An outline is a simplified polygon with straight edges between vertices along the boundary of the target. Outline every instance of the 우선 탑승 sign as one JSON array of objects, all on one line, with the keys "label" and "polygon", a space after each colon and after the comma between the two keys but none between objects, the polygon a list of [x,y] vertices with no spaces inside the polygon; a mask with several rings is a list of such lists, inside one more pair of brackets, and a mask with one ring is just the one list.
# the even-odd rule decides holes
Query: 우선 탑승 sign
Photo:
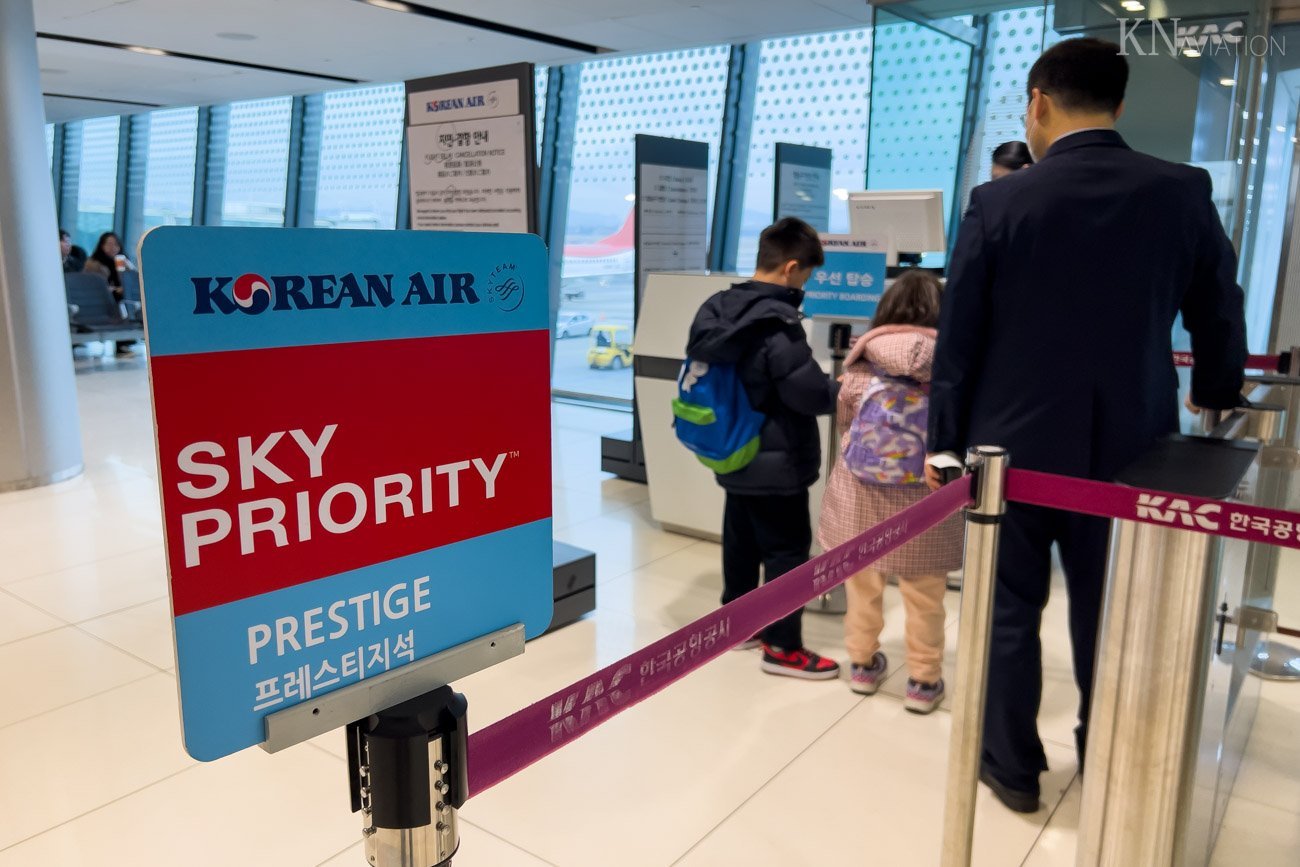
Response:
[{"label": "\uc6b0\uc120 \ud0d1\uc2b9 sign", "polygon": [[531,637],[550,625],[552,592],[546,250],[536,236],[328,230],[163,227],[146,235],[140,256],[185,745],[193,757],[209,761],[264,740],[264,716],[521,621]]},{"label": "\uc6b0\uc120 \ud0d1\uc2b9 sign", "polygon": [[885,289],[887,243],[885,239],[838,235],[821,235],[826,263],[815,272],[805,286],[804,312],[808,315],[832,319],[872,319]]}]

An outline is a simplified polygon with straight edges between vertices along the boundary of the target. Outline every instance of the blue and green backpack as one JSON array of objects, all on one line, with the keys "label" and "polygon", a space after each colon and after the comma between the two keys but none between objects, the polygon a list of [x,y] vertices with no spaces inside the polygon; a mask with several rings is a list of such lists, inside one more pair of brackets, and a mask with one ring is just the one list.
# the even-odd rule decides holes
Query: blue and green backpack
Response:
[{"label": "blue and green backpack", "polygon": [[678,377],[679,395],[673,402],[674,424],[677,438],[706,466],[718,474],[733,473],[747,466],[759,452],[761,431],[767,416],[753,408],[735,365],[723,363],[707,363],[687,358]]}]

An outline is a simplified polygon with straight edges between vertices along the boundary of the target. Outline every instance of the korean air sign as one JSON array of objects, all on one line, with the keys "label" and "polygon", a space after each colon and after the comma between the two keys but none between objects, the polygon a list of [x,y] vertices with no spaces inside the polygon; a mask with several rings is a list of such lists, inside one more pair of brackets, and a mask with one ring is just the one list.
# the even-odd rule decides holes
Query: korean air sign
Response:
[{"label": "korean air sign", "polygon": [[476,120],[520,114],[519,82],[510,80],[463,85],[428,90],[413,90],[408,95],[409,125],[416,126],[424,124]]}]

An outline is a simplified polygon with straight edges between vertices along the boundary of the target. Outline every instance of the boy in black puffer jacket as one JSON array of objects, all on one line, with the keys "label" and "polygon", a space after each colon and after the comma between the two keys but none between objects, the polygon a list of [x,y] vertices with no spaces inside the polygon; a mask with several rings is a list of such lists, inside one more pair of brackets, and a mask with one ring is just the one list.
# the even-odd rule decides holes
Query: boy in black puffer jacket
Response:
[{"label": "boy in black puffer jacket", "polygon": [[[821,470],[821,442],[816,417],[835,410],[839,388],[814,360],[801,320],[802,288],[814,269],[825,262],[817,232],[801,220],[785,217],[761,233],[755,277],[716,294],[703,304],[692,325],[686,355],[701,362],[735,364],[752,406],[766,416],[758,455],[745,467],[716,477],[726,494],[723,535],[724,604],[758,587],[760,565],[769,581],[809,560],[812,537],[808,492]],[[741,647],[763,646],[763,671],[811,679],[837,678],[839,665],[803,647],[800,609],[773,624]]]}]

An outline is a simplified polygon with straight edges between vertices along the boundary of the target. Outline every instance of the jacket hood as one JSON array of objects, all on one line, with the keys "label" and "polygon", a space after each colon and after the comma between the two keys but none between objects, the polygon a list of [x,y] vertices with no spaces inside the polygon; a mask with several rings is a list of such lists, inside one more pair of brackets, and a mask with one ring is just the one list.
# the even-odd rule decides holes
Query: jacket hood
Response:
[{"label": "jacket hood", "polygon": [[903,376],[927,383],[931,378],[937,332],[934,328],[902,325],[893,325],[873,329],[859,339],[846,359],[846,366],[859,362],[867,362],[889,376]]},{"label": "jacket hood", "polygon": [[800,325],[799,307],[803,299],[803,291],[756,281],[735,284],[728,290],[717,293],[702,305],[693,323],[686,351],[690,358],[710,363],[734,363],[745,353],[754,333],[765,327]]}]

